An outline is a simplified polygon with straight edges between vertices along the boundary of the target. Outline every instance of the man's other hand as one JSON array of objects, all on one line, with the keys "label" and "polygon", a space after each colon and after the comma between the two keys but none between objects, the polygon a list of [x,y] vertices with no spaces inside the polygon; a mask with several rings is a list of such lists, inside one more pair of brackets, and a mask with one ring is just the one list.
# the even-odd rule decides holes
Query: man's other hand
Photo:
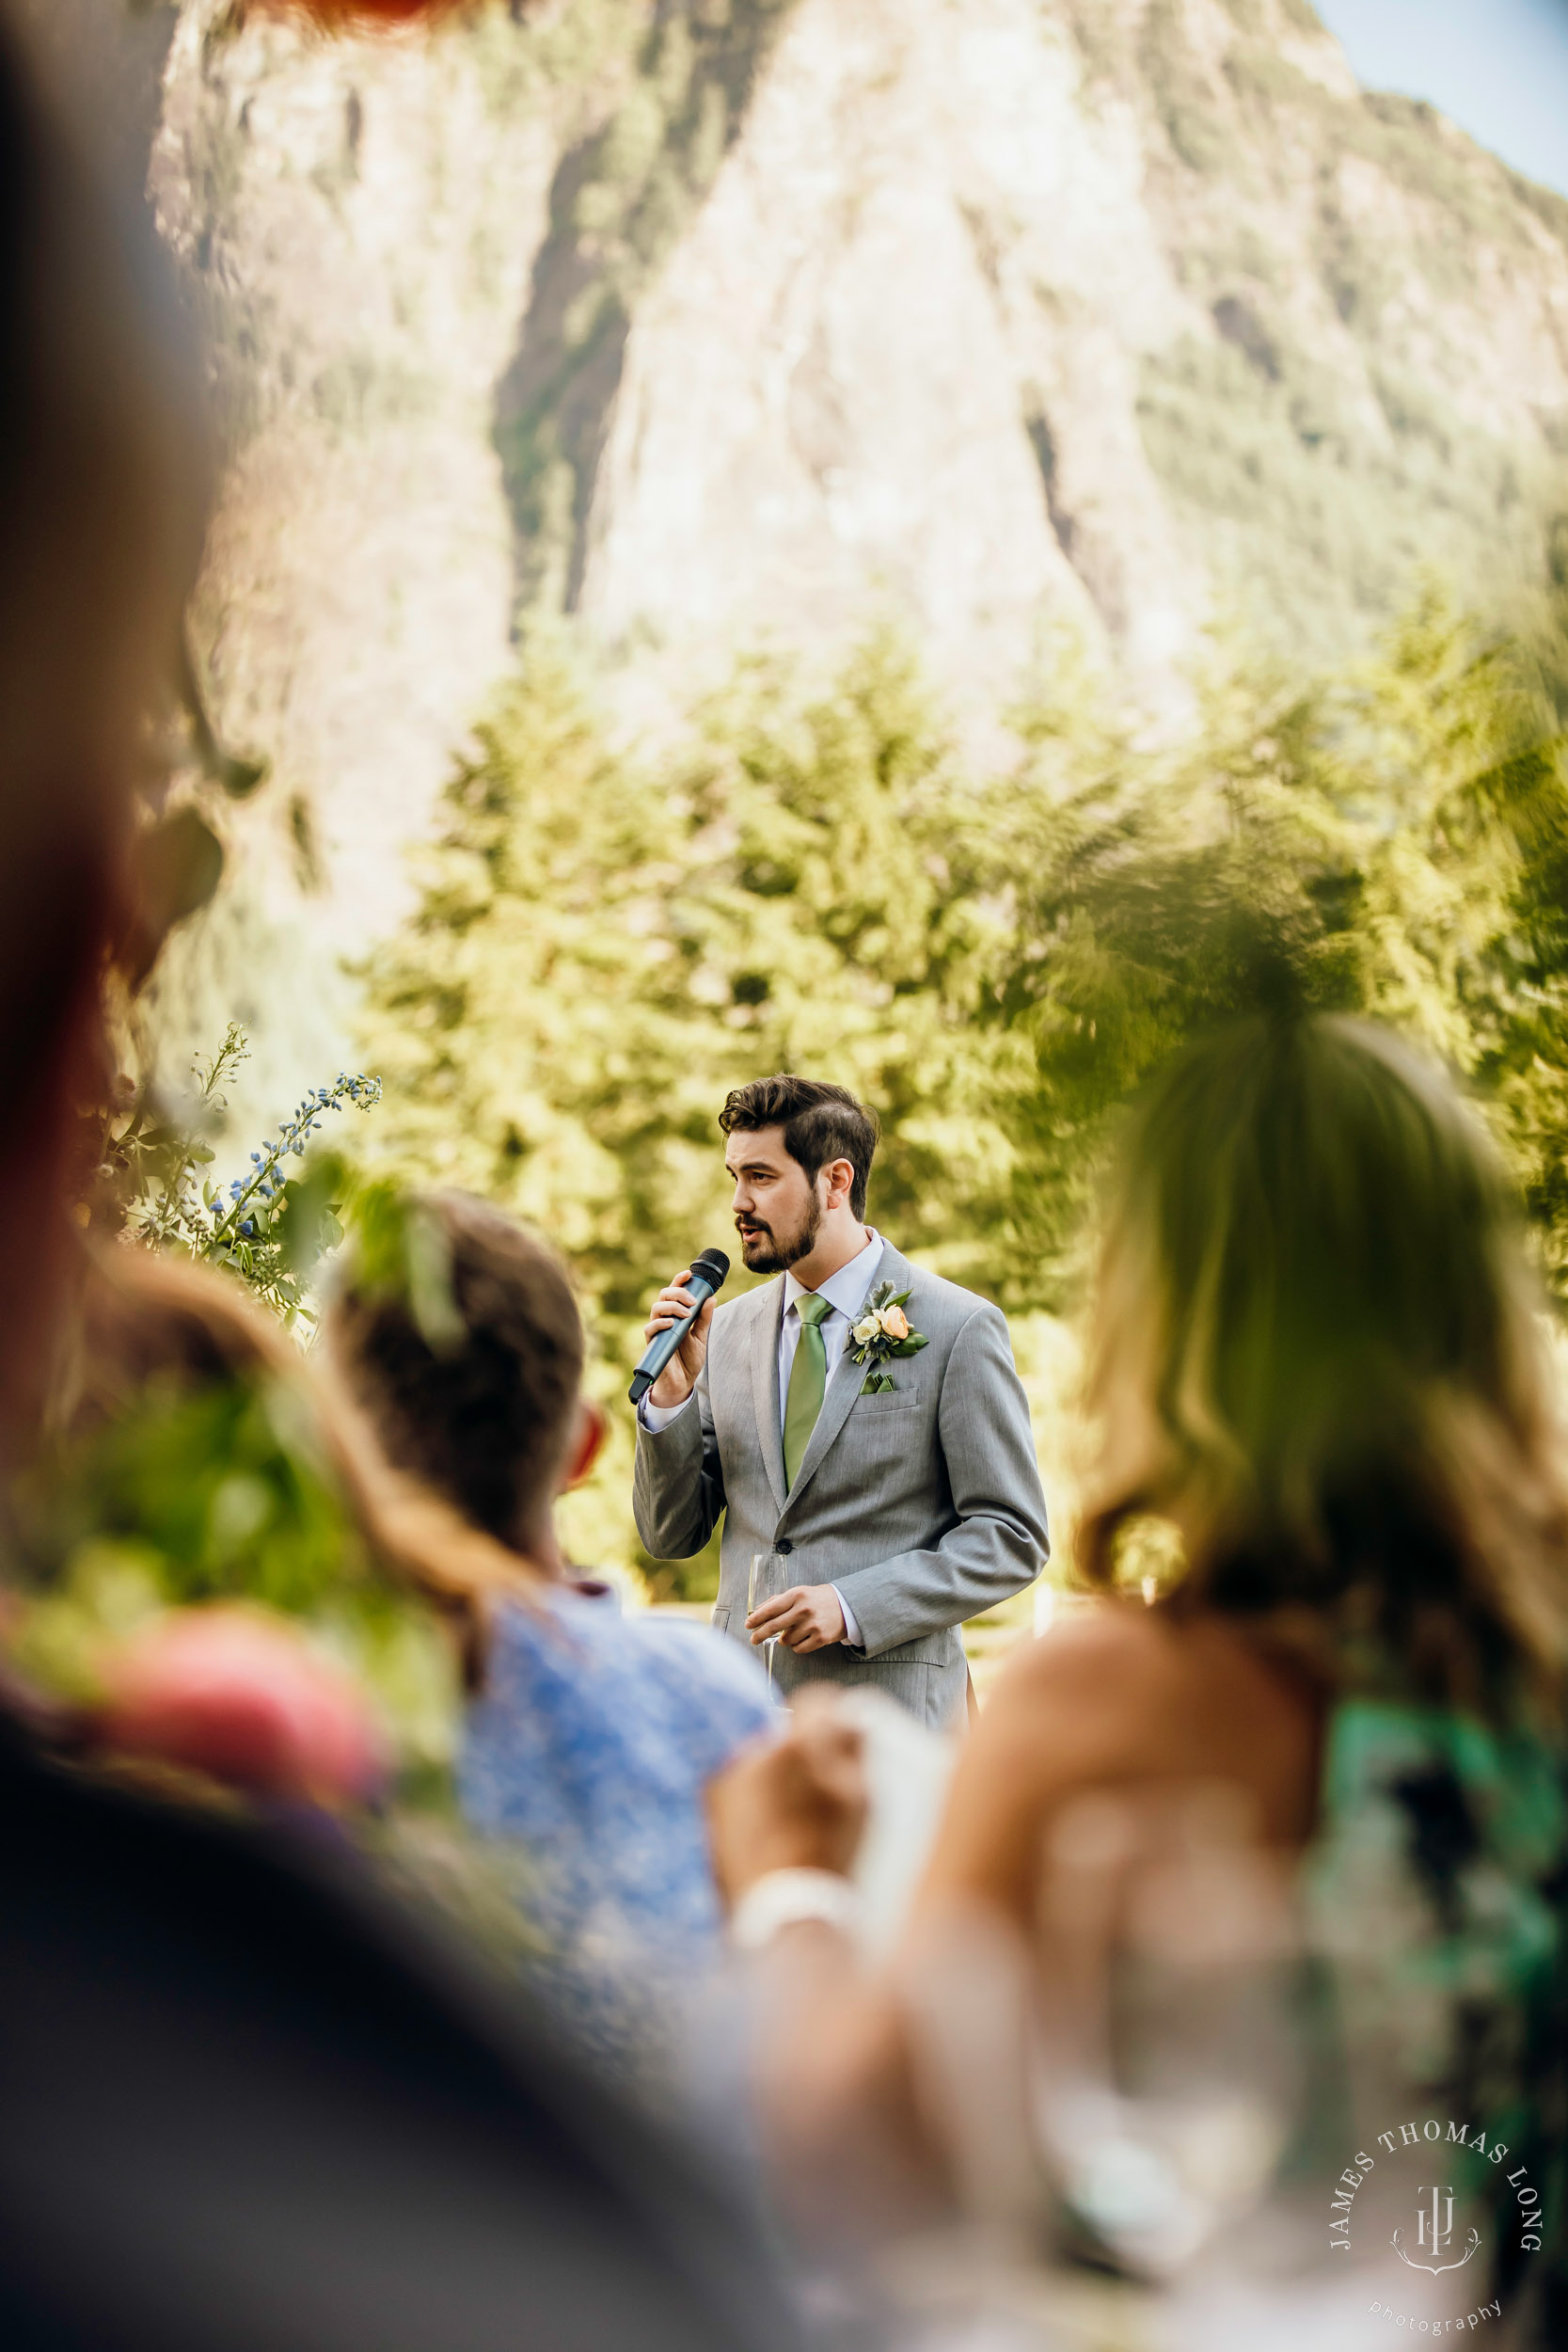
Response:
[{"label": "man's other hand", "polygon": [[[717,1302],[710,1298],[701,1307],[675,1354],[648,1391],[648,1402],[659,1410],[681,1406],[689,1398],[705,1361],[708,1333]],[[655,1298],[643,1336],[648,1342],[689,1313],[695,1302],[684,1285],[690,1279],[690,1267],[685,1269]]]},{"label": "man's other hand", "polygon": [[805,1655],[844,1641],[846,1628],[840,1598],[831,1582],[818,1585],[793,1588],[760,1604],[746,1619],[753,1647],[775,1638],[796,1654]]}]

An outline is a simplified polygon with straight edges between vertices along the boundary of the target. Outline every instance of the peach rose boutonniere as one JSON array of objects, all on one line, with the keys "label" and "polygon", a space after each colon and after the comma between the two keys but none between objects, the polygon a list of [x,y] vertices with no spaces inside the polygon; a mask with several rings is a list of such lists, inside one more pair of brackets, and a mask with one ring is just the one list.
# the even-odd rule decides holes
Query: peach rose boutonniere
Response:
[{"label": "peach rose boutonniere", "polygon": [[911,1357],[928,1344],[927,1338],[911,1328],[904,1310],[911,1292],[895,1292],[891,1280],[877,1286],[851,1329],[852,1361],[869,1367],[861,1394],[893,1391],[896,1385],[887,1366],[891,1359]]}]

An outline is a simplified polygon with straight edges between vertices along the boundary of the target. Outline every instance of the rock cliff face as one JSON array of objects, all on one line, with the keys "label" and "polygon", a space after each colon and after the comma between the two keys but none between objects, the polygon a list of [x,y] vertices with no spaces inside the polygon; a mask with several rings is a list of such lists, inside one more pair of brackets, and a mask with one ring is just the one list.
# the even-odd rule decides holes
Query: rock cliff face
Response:
[{"label": "rock cliff face", "polygon": [[509,660],[514,534],[491,433],[497,384],[508,363],[546,213],[558,141],[546,109],[501,110],[468,43],[325,42],[270,23],[241,26],[209,7],[182,11],[171,51],[150,183],[162,228],[184,262],[202,309],[230,454],[197,612],[196,638],[223,734],[270,756],[273,779],[238,826],[233,878],[212,914],[175,942],[158,983],[169,1059],[178,1066],[230,1011],[249,1027],[257,1058],[241,1091],[244,1115],[271,1116],[345,1055],[342,956],[359,951],[407,903],[406,850],[420,834],[465,729]]},{"label": "rock cliff face", "polygon": [[1023,656],[1041,612],[1066,612],[1108,637],[1136,678],[1157,682],[1213,603],[1243,603],[1254,626],[1330,655],[1406,588],[1414,563],[1446,563],[1464,577],[1539,559],[1540,501],[1568,420],[1568,207],[1536,195],[1422,109],[1366,99],[1308,8],[1270,0],[1090,0],[1077,8],[1025,0],[800,0],[714,189],[634,317],[610,432],[589,495],[579,605],[614,644],[646,633],[707,642],[738,627],[831,634],[854,626],[874,590],[908,615],[951,674],[991,678]]},{"label": "rock cliff face", "polygon": [[429,41],[321,39],[225,0],[184,0],[171,32],[150,183],[205,317],[230,452],[197,624],[224,731],[274,761],[216,915],[173,957],[163,985],[170,1046],[237,1009],[265,1041],[256,1084],[269,1103],[339,1057],[340,964],[407,904],[406,864],[468,723],[505,665],[520,603],[577,612],[635,710],[705,678],[760,635],[829,649],[887,613],[913,633],[962,707],[988,708],[1065,623],[1158,702],[1206,618],[1231,614],[1310,658],[1342,651],[1433,562],[1473,593],[1538,567],[1568,448],[1568,204],[1523,183],[1426,108],[1364,95],[1305,0],[499,0]]}]

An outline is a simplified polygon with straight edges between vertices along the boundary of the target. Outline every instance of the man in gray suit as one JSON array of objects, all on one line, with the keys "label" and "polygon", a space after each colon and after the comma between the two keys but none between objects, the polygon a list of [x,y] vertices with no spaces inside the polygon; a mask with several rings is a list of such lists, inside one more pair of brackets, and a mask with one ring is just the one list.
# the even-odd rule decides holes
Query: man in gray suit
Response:
[{"label": "man in gray suit", "polygon": [[[724,1517],[717,1626],[754,1644],[775,1641],[776,1680],[785,1692],[810,1678],[878,1683],[927,1723],[946,1726],[963,1712],[968,1676],[958,1627],[1031,1583],[1049,1558],[1048,1526],[1026,1406],[1001,1311],[951,1282],[917,1270],[863,1221],[866,1186],[878,1137],[876,1120],[843,1089],[784,1074],[732,1091],[720,1117],[745,1265],[781,1279],[720,1306],[708,1301],[640,1408],[633,1506],[641,1541],[656,1558],[691,1558]],[[649,1338],[690,1311],[686,1271],[657,1295],[647,1328]],[[773,1554],[775,1596],[746,1613],[752,1558]],[[860,1363],[872,1311],[897,1295],[909,1335],[901,1340],[896,1311]]]}]

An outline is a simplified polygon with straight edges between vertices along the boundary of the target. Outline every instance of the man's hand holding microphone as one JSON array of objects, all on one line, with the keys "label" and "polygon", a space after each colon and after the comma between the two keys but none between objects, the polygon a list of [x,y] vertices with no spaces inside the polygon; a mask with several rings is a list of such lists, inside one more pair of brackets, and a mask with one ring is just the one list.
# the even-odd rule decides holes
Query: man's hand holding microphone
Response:
[{"label": "man's hand holding microphone", "polygon": [[[719,1285],[705,1281],[698,1295],[687,1287],[693,1281],[693,1268],[688,1267],[658,1294],[652,1306],[643,1335],[650,1344],[679,1325],[687,1327],[678,1345],[645,1392],[648,1404],[659,1410],[673,1410],[683,1405],[690,1395],[705,1363],[708,1337],[716,1304],[714,1293]],[[706,1265],[711,1266],[719,1253],[708,1253]]]}]

